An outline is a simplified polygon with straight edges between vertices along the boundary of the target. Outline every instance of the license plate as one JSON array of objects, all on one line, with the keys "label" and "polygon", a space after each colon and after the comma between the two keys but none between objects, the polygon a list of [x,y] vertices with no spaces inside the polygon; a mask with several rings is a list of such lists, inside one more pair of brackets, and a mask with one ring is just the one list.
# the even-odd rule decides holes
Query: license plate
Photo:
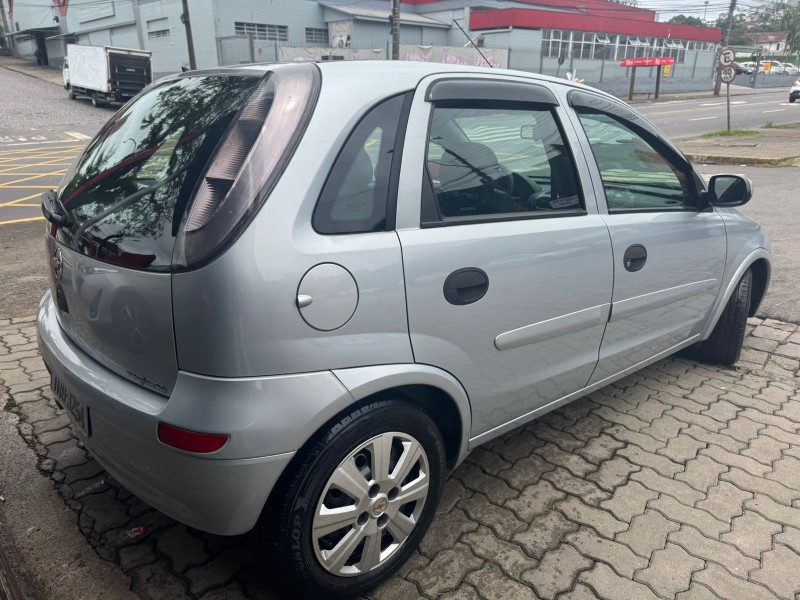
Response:
[{"label": "license plate", "polygon": [[56,399],[60,405],[64,407],[76,427],[85,435],[90,435],[89,415],[88,408],[53,375],[51,379],[51,388]]}]

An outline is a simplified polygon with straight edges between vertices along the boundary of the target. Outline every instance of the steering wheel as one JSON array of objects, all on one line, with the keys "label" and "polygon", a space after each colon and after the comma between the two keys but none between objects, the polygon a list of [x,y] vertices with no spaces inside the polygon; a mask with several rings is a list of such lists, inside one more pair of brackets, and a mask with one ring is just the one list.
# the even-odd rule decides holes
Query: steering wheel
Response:
[{"label": "steering wheel", "polygon": [[514,182],[514,173],[505,166],[498,164],[492,170],[498,175],[490,184],[492,187],[493,200],[503,202],[509,202],[513,200]]},{"label": "steering wheel", "polygon": [[552,210],[550,203],[551,199],[550,192],[540,188],[528,197],[526,204],[530,207],[536,210]]}]

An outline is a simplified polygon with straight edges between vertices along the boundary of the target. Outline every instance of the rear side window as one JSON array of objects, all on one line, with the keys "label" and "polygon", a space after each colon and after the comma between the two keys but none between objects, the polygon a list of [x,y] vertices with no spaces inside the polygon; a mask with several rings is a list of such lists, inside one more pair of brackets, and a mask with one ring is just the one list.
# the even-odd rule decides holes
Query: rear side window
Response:
[{"label": "rear side window", "polygon": [[578,184],[578,178],[563,136],[551,108],[543,106],[495,103],[480,105],[466,102],[464,106],[435,106],[428,140],[426,172],[435,201],[435,211],[443,221],[564,215],[569,214],[582,214],[584,207]]},{"label": "rear side window", "polygon": [[115,115],[92,142],[66,175],[59,196],[74,223],[71,228],[62,228],[59,234],[64,241],[85,254],[123,266],[165,271],[170,269],[176,235],[189,198],[206,165],[234,117],[261,80],[258,76],[205,75],[179,78],[155,85]]},{"label": "rear side window", "polygon": [[313,215],[313,228],[321,234],[341,234],[386,231],[392,174],[399,166],[399,151],[393,168],[398,130],[403,119],[405,94],[388,99],[372,108],[354,129],[336,160],[322,191]]}]

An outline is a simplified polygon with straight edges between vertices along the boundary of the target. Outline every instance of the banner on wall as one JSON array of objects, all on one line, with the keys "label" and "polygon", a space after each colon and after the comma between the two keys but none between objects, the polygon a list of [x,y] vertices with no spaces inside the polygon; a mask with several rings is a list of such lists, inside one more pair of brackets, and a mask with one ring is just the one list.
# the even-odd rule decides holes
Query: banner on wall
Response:
[{"label": "banner on wall", "polygon": [[490,66],[498,68],[508,68],[508,49],[481,48],[481,53],[473,47],[454,47],[411,45],[400,45],[400,56],[402,60],[478,66]]},{"label": "banner on wall", "polygon": [[283,46],[278,48],[278,61],[283,62],[311,62],[333,60],[381,60],[386,58],[386,52],[382,49],[333,48],[321,48],[291,47]]}]

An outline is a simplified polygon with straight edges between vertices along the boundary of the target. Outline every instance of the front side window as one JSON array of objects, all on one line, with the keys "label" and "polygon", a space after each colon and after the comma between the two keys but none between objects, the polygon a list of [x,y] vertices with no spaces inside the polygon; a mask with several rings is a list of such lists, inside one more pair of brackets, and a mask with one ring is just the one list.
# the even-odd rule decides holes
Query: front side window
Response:
[{"label": "front side window", "polygon": [[672,160],[664,153],[658,151],[653,143],[622,122],[607,114],[579,111],[579,117],[598,166],[603,183],[609,212],[620,212],[646,210],[667,210],[694,209],[691,178],[685,167]]},{"label": "front side window", "polygon": [[427,172],[439,215],[443,221],[493,217],[497,215],[526,217],[573,213],[582,214],[584,208],[577,181],[577,174],[557,121],[550,107],[528,107],[518,104],[491,103],[485,106],[435,107],[432,119],[427,150]]}]

